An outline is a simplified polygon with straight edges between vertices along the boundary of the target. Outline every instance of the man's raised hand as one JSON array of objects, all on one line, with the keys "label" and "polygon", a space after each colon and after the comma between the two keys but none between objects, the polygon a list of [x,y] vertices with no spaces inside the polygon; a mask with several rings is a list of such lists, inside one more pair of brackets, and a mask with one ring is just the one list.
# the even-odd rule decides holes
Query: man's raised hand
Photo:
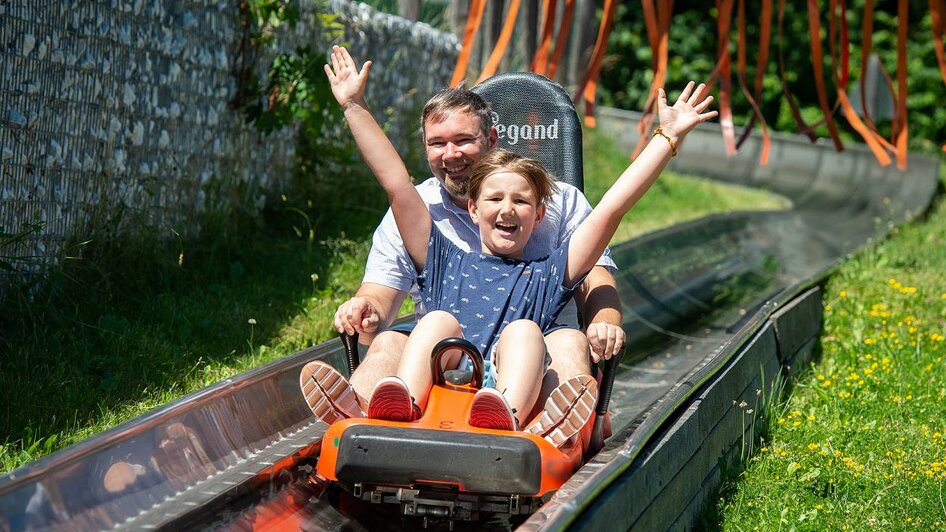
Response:
[{"label": "man's raised hand", "polygon": [[330,83],[332,93],[343,110],[353,104],[365,107],[364,94],[370,68],[372,61],[366,61],[360,71],[346,48],[334,45],[330,57],[331,64],[324,65],[324,69]]}]

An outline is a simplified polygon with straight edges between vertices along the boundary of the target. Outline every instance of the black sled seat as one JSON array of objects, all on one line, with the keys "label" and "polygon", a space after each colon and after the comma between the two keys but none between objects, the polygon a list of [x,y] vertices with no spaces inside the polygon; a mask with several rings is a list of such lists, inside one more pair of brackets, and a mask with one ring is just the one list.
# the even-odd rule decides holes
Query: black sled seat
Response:
[{"label": "black sled seat", "polygon": [[471,88],[489,102],[493,110],[493,120],[499,135],[499,146],[523,156],[538,160],[557,180],[583,189],[582,133],[579,119],[569,96],[561,86],[549,79],[533,73],[516,72],[497,75]]}]

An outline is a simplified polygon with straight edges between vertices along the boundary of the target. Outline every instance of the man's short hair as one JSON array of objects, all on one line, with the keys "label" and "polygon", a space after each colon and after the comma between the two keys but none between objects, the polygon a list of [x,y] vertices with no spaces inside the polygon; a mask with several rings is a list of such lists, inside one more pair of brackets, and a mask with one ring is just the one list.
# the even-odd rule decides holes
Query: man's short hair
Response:
[{"label": "man's short hair", "polygon": [[458,111],[472,114],[479,119],[481,131],[485,139],[489,138],[492,125],[492,111],[488,102],[479,95],[464,87],[441,89],[428,100],[424,107],[421,118],[421,125],[424,132],[428,120],[442,120],[451,114]]},{"label": "man's short hair", "polygon": [[486,178],[499,172],[508,172],[517,174],[526,179],[536,196],[540,204],[547,202],[558,189],[554,179],[538,161],[521,156],[511,151],[500,148],[494,148],[485,154],[473,167],[468,183],[468,197],[473,200],[477,200],[481,188]]}]

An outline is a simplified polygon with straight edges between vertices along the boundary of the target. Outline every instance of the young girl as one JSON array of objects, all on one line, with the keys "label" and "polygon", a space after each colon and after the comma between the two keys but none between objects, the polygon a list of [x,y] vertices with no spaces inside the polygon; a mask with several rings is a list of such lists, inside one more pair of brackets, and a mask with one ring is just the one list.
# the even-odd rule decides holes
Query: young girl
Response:
[{"label": "young girl", "polygon": [[[431,384],[430,354],[434,345],[447,336],[462,336],[480,347],[487,362],[487,383],[475,396],[468,419],[473,426],[497,429],[515,429],[524,424],[539,394],[546,357],[545,335],[555,329],[555,317],[603,252],[623,216],[646,191],[675,152],[676,146],[697,123],[716,116],[716,111],[706,111],[713,97],[704,95],[705,85],[690,82],[671,108],[661,88],[657,108],[661,124],[640,156],[628,167],[567,242],[544,260],[522,261],[523,250],[535,227],[541,222],[545,212],[543,201],[554,191],[555,183],[538,162],[496,149],[478,161],[469,181],[469,213],[481,232],[481,253],[466,253],[455,246],[438,232],[400,157],[370,113],[362,106],[348,104],[354,95],[364,92],[370,61],[359,71],[345,50],[335,48],[325,71],[361,154],[387,194],[402,240],[419,274],[417,281],[429,313],[419,321],[407,341],[396,376],[385,378],[377,385],[368,405],[368,416],[401,421],[415,418],[426,401]],[[589,377],[570,384],[593,388],[595,382]],[[545,430],[548,419],[525,429]],[[572,420],[579,428],[584,420]]]}]

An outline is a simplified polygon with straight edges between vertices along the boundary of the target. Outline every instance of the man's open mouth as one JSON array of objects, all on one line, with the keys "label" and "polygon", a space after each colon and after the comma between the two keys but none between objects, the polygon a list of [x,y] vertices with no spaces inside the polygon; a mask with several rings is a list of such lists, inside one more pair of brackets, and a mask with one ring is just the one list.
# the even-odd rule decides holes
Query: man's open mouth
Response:
[{"label": "man's open mouth", "polygon": [[465,164],[452,166],[444,166],[443,169],[446,175],[451,177],[455,177],[463,174],[469,169],[470,165],[466,162]]}]

